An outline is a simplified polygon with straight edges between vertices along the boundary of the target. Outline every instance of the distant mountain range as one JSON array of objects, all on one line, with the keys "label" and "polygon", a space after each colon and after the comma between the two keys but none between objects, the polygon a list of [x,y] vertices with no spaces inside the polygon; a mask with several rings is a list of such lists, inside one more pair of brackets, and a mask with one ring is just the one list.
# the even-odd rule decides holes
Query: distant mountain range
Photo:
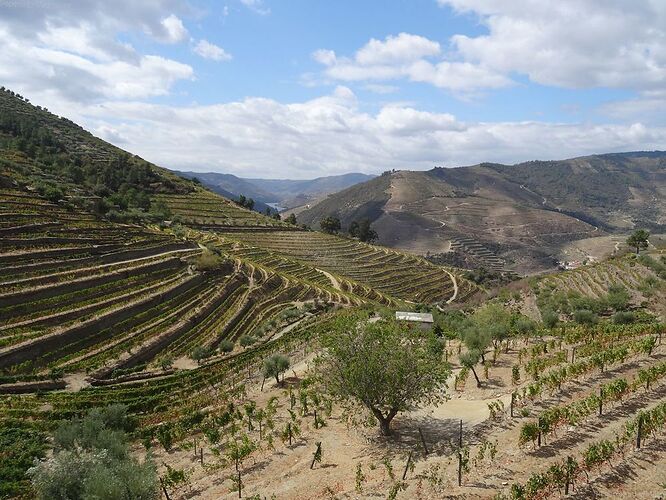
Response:
[{"label": "distant mountain range", "polygon": [[340,218],[345,230],[353,220],[369,217],[378,233],[380,243],[425,254],[455,251],[462,257],[478,257],[477,261],[491,268],[516,270],[543,269],[553,266],[559,249],[568,242],[608,234],[624,233],[639,227],[656,232],[666,232],[666,152],[656,151],[596,155],[559,161],[533,161],[510,166],[486,163],[470,167],[436,168],[429,171],[394,171],[334,194],[298,214],[299,221],[316,227],[322,218],[332,215]]},{"label": "distant mountain range", "polygon": [[263,207],[271,205],[286,208],[293,208],[311,203],[328,195],[345,189],[356,184],[373,179],[375,176],[359,173],[352,173],[340,175],[323,177],[307,180],[241,178],[231,174],[216,173],[184,172],[176,171],[177,174],[190,179],[195,177],[206,187],[226,197],[237,199],[241,195],[254,199],[256,204],[255,208],[263,211]]}]

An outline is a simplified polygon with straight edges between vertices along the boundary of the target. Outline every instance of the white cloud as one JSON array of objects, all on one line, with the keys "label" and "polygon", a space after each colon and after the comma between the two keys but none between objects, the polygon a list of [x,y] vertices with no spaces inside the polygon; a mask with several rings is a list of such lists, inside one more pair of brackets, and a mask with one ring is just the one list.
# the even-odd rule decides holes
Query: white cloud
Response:
[{"label": "white cloud", "polygon": [[312,54],[313,59],[317,62],[324,65],[328,66],[333,65],[336,61],[336,55],[334,51],[325,49],[319,49]]},{"label": "white cloud", "polygon": [[617,119],[626,120],[641,120],[648,123],[652,123],[662,125],[666,125],[666,91],[643,91],[635,98],[605,103],[598,110],[603,114]]},{"label": "white cloud", "polygon": [[556,2],[543,2],[531,0],[517,0],[509,2],[491,2],[487,0],[437,0],[442,5],[447,5],[459,12],[473,13],[488,30],[487,34],[476,36],[456,35],[451,39],[458,55],[471,63],[480,64],[503,74],[514,72],[528,75],[531,80],[542,84],[572,88],[614,87],[640,90],[663,87],[666,77],[666,3],[662,0],[617,0],[602,2],[595,0],[560,0]]},{"label": "white cloud", "polygon": [[264,6],[263,0],[241,0],[241,3],[250,9],[257,13],[261,15],[266,15],[270,14],[270,9]]},{"label": "white cloud", "polygon": [[479,89],[503,87],[512,84],[510,79],[481,65],[466,62],[441,60],[442,50],[439,43],[420,36],[406,33],[401,33],[396,36],[389,36],[383,41],[372,39],[357,51],[353,57],[338,57],[333,50],[319,49],[312,54],[313,59],[326,67],[323,74],[330,79],[344,81],[380,81],[406,79],[416,82],[428,83],[437,87],[463,93],[468,93]]},{"label": "white cloud", "polygon": [[361,65],[378,65],[395,63],[418,60],[425,57],[434,56],[438,55],[441,51],[439,43],[432,41],[420,36],[405,33],[401,33],[396,36],[389,36],[383,41],[372,39],[363,47],[357,51],[355,58],[356,62]]},{"label": "white cloud", "polygon": [[256,176],[304,178],[355,171],[378,172],[388,169],[429,169],[436,165],[453,166],[489,161],[510,163],[533,159],[557,159],[595,153],[663,148],[666,138],[666,127],[648,127],[639,122],[624,125],[575,123],[565,124],[538,122],[464,122],[447,113],[435,113],[406,106],[386,105],[375,114],[362,111],[353,92],[345,87],[339,87],[331,94],[307,101],[286,104],[264,98],[252,98],[217,105],[173,107],[132,102],[113,102],[85,107],[76,118],[94,130],[103,131],[111,141],[114,136],[123,140],[122,147],[164,166],[179,169],[228,172],[246,176]]},{"label": "white cloud", "polygon": [[169,43],[175,43],[180,42],[186,39],[188,35],[188,31],[184,26],[181,19],[172,14],[161,21],[161,23],[164,28],[165,35],[162,39]]},{"label": "white cloud", "polygon": [[450,7],[458,13],[474,15],[488,33],[473,36],[458,34],[451,37],[443,49],[438,42],[417,35],[404,33],[381,40],[372,39],[351,57],[343,57],[329,50],[318,50],[313,55],[315,60],[325,66],[324,75],[330,79],[344,81],[375,81],[403,79],[422,82],[459,93],[465,93],[511,85],[511,75],[526,75],[531,81],[545,85],[572,88],[619,88],[643,91],[662,88],[666,79],[666,3],[662,0],[616,0],[605,2],[597,0],[560,0],[556,2],[529,0],[515,0],[502,2],[487,0],[437,0],[440,5]]},{"label": "white cloud", "polygon": [[228,53],[222,48],[205,40],[201,39],[193,48],[194,52],[203,57],[207,59],[211,59],[217,61],[228,61],[232,59],[232,55]]},{"label": "white cloud", "polygon": [[24,3],[0,2],[0,77],[5,85],[32,97],[36,101],[41,100],[50,107],[67,109],[67,103],[90,102],[111,99],[136,99],[167,94],[177,80],[192,79],[194,72],[190,66],[161,56],[140,54],[129,44],[118,40],[118,34],[133,31],[147,34],[157,40],[166,43],[175,43],[187,37],[187,32],[180,18],[174,14],[164,17],[164,11],[188,11],[180,0],[149,0],[143,1],[119,0],[115,2],[64,2],[56,9],[31,9]]}]

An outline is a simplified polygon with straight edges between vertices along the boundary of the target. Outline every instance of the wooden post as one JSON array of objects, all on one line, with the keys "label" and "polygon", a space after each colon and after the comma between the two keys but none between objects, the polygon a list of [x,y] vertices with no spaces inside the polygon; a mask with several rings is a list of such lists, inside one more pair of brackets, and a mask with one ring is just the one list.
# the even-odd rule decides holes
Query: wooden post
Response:
[{"label": "wooden post", "polygon": [[463,435],[463,422],[460,418],[459,431],[459,436],[458,465],[458,486],[462,486],[462,457]]},{"label": "wooden post", "polygon": [[463,437],[463,422],[461,418],[459,426],[459,448],[462,449]]},{"label": "wooden post", "polygon": [[163,479],[160,476],[160,484],[163,492],[165,496],[166,500],[171,500],[169,496],[168,492],[164,483]]},{"label": "wooden post", "polygon": [[462,450],[458,450],[458,486],[462,486]]},{"label": "wooden post", "polygon": [[238,474],[238,498],[242,498],[242,488],[241,477],[241,473],[239,469]]},{"label": "wooden post", "polygon": [[204,464],[203,455],[203,447],[200,447],[200,464],[202,465]]},{"label": "wooden post", "polygon": [[317,459],[318,453],[320,457],[321,455],[320,456],[321,450],[321,442],[319,442],[318,441],[316,450],[314,454],[313,459],[311,463],[310,469],[312,470]]},{"label": "wooden post", "polygon": [[315,429],[319,429],[318,428],[317,411],[315,407],[314,412],[314,423]]},{"label": "wooden post", "polygon": [[511,393],[510,412],[510,417],[514,418],[514,410],[515,396],[515,392],[513,392]]},{"label": "wooden post", "polygon": [[603,387],[600,387],[599,392],[599,416],[602,416],[603,408]]},{"label": "wooden post", "polygon": [[196,459],[197,453],[197,440],[198,439],[194,438],[194,453]]},{"label": "wooden post", "polygon": [[638,425],[636,443],[636,448],[639,449],[641,448],[641,439],[642,429],[643,419],[641,414],[639,414],[638,421]]},{"label": "wooden post", "polygon": [[427,447],[425,439],[421,428],[419,426],[418,430],[421,440],[423,448],[424,448],[425,455],[428,455],[429,451]]},{"label": "wooden post", "polygon": [[408,456],[407,463],[406,463],[402,478],[403,482],[406,478],[406,476],[408,471],[412,456],[412,451],[410,451]]},{"label": "wooden post", "polygon": [[261,389],[259,390],[263,391],[264,385],[266,378],[267,377],[263,377],[261,387]]}]

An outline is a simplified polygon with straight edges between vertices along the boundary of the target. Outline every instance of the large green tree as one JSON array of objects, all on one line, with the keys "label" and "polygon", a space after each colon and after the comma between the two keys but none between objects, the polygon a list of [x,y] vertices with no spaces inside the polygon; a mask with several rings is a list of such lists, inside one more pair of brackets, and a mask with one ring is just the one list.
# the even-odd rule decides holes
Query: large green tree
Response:
[{"label": "large green tree", "polygon": [[336,217],[330,216],[325,218],[320,221],[320,227],[323,232],[330,234],[336,233],[341,229],[341,225],[340,220]]},{"label": "large green tree", "polygon": [[446,380],[451,371],[448,364],[443,362],[441,344],[431,331],[423,331],[410,325],[392,320],[382,320],[372,323],[350,315],[339,318],[336,326],[322,335],[323,352],[318,359],[319,372],[326,389],[341,401],[355,407],[362,406],[369,410],[377,420],[382,435],[390,435],[392,419],[400,412],[411,410],[423,405],[443,401],[446,393]]},{"label": "large green tree", "polygon": [[350,225],[349,230],[349,234],[353,237],[357,238],[361,241],[366,242],[370,242],[374,241],[378,238],[378,234],[371,228],[371,224],[369,219],[365,218],[360,221],[353,221]]},{"label": "large green tree", "polygon": [[636,249],[636,254],[639,254],[641,249],[646,249],[648,246],[648,242],[650,234],[648,231],[641,229],[635,231],[628,237],[626,241],[627,245]]}]

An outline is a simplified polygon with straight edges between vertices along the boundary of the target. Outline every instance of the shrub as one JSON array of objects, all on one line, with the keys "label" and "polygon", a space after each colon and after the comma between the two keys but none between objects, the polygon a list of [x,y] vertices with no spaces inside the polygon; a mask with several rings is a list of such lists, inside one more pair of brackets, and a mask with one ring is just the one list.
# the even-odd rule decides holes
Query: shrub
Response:
[{"label": "shrub", "polygon": [[252,345],[256,343],[257,341],[258,340],[254,337],[249,335],[244,335],[239,338],[239,344],[244,347],[247,347]]},{"label": "shrub", "polygon": [[38,463],[28,471],[37,498],[48,500],[91,498],[106,500],[148,500],[158,498],[157,472],[154,464],[148,459],[141,464],[130,455],[128,441],[125,431],[131,429],[131,423],[127,418],[125,406],[115,405],[107,408],[91,410],[83,419],[77,419],[61,424],[56,431],[54,438],[55,451],[52,457]]},{"label": "shrub", "polygon": [[635,321],[635,316],[632,312],[626,311],[617,311],[613,316],[613,322],[616,324],[627,324],[631,323]]},{"label": "shrub", "polygon": [[585,309],[579,309],[574,312],[573,317],[575,322],[586,325],[592,325],[598,323],[598,316],[593,312],[589,310]]},{"label": "shrub", "polygon": [[626,309],[629,305],[630,297],[629,293],[625,287],[621,285],[615,284],[610,287],[606,300],[609,306],[617,311],[621,311]]},{"label": "shrub", "polygon": [[225,339],[220,342],[219,347],[220,352],[228,353],[234,350],[234,343],[227,339]]},{"label": "shrub", "polygon": [[203,346],[195,346],[189,356],[200,365],[201,361],[209,357],[210,357],[211,353],[209,349]]},{"label": "shrub", "polygon": [[542,321],[544,325],[548,328],[554,328],[558,324],[559,320],[559,315],[555,312],[551,310],[546,310],[542,315]]}]

